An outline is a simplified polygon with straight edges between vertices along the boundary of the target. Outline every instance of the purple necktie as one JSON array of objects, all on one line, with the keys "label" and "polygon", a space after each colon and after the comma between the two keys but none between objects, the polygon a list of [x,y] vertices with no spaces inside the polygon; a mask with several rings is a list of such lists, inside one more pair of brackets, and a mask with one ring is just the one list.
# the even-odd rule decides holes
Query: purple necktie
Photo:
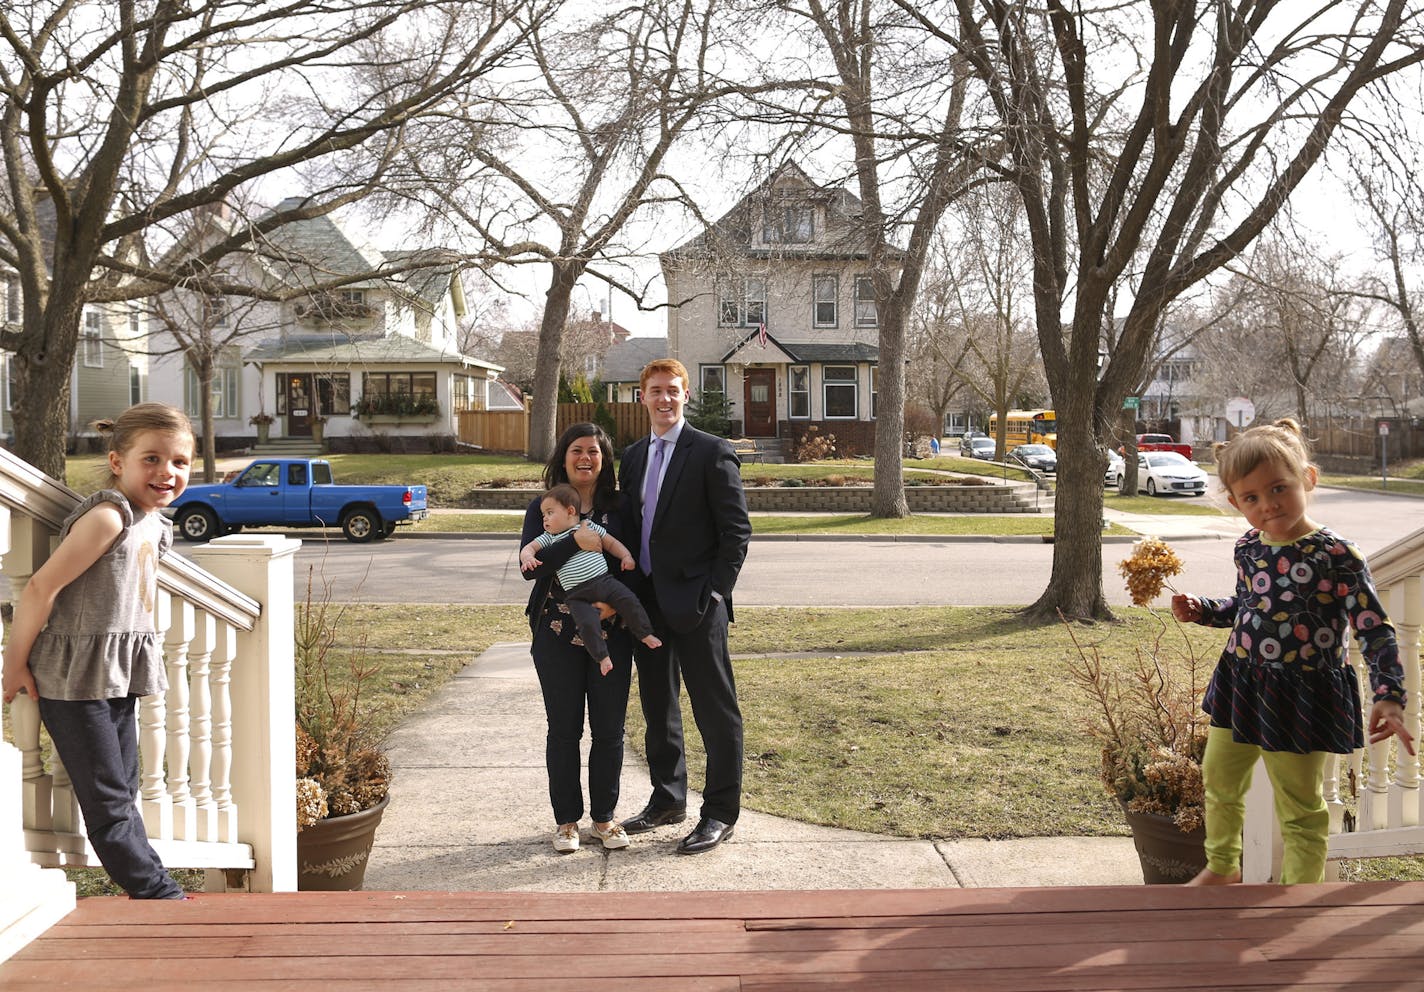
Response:
[{"label": "purple necktie", "polygon": [[644,574],[651,575],[650,534],[658,497],[659,481],[663,460],[664,438],[654,438],[649,466],[645,476],[639,559],[639,565]]}]

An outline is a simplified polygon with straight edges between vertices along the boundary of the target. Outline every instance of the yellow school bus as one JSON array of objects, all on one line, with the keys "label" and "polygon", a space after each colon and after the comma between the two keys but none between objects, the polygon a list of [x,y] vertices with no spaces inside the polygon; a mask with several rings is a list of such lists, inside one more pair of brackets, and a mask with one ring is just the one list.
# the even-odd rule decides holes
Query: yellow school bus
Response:
[{"label": "yellow school bus", "polygon": [[[1042,443],[1056,449],[1056,422],[1054,410],[1015,410],[1007,412],[1005,443],[1009,449],[1021,444],[1032,443]],[[991,438],[998,439],[998,416],[996,412],[990,416],[987,432]]]}]

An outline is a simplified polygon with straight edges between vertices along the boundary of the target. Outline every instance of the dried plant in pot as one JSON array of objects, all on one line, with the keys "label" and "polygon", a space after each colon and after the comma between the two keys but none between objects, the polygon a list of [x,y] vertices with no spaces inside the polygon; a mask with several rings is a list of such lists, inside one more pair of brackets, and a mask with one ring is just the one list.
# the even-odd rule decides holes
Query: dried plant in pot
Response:
[{"label": "dried plant in pot", "polygon": [[329,589],[323,588],[321,597],[314,597],[312,572],[309,568],[305,598],[296,613],[294,644],[296,712],[296,769],[299,889],[359,889],[379,821],[388,801],[391,772],[382,741],[363,722],[363,693],[378,671],[368,658],[363,637],[350,651],[335,649],[345,610],[331,604]]},{"label": "dried plant in pot", "polygon": [[[1064,622],[1075,649],[1067,670],[1072,681],[1091,703],[1094,711],[1086,729],[1101,747],[1100,773],[1104,788],[1120,802],[1133,833],[1146,882],[1186,882],[1204,866],[1204,793],[1201,770],[1209,719],[1200,706],[1210,670],[1202,661],[1194,644],[1175,620],[1169,624],[1153,611],[1159,627],[1146,641],[1134,645],[1132,665],[1116,669],[1105,663],[1097,646],[1084,644],[1065,618]],[[1121,567],[1137,605],[1147,605],[1181,564],[1162,541],[1144,541]]]}]

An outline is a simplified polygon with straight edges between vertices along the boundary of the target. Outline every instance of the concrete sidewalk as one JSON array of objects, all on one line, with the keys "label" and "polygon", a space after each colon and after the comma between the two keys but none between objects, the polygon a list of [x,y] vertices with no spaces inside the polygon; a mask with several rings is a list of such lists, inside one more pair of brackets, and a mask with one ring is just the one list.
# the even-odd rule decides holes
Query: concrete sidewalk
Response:
[{"label": "concrete sidewalk", "polygon": [[[366,877],[366,888],[393,890],[659,891],[1021,886],[1142,884],[1141,872],[1130,838],[1037,838],[1007,841],[914,841],[811,825],[745,810],[735,837],[714,851],[694,857],[676,855],[674,845],[694,824],[701,796],[689,795],[689,821],[635,837],[628,849],[609,852],[586,843],[576,854],[559,855],[550,846],[553,827],[543,760],[545,724],[539,689],[526,642],[495,645],[457,676],[390,738],[390,754],[395,772],[392,800],[379,830]],[[619,815],[626,818],[640,809],[648,793],[647,768],[631,747],[625,753]]]}]

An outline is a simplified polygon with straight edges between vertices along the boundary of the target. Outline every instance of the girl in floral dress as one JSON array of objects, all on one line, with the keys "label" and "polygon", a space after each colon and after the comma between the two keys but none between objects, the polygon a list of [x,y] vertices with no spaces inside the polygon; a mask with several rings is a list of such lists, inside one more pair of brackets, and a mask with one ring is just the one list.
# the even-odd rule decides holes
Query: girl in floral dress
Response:
[{"label": "girl in floral dress", "polygon": [[1281,881],[1288,884],[1323,881],[1330,821],[1321,788],[1326,754],[1346,754],[1364,745],[1359,680],[1348,659],[1351,626],[1360,640],[1368,667],[1372,703],[1367,727],[1371,744],[1396,734],[1411,754],[1413,739],[1403,725],[1405,695],[1395,636],[1358,547],[1306,515],[1307,496],[1318,480],[1299,427],[1292,419],[1244,432],[1217,450],[1218,473],[1230,500],[1252,527],[1235,545],[1236,595],[1220,599],[1178,594],[1171,601],[1177,620],[1233,629],[1202,702],[1211,724],[1202,767],[1206,798],[1207,866],[1190,884],[1225,884],[1239,882],[1245,795],[1258,757],[1263,759],[1271,780],[1284,843]]}]

